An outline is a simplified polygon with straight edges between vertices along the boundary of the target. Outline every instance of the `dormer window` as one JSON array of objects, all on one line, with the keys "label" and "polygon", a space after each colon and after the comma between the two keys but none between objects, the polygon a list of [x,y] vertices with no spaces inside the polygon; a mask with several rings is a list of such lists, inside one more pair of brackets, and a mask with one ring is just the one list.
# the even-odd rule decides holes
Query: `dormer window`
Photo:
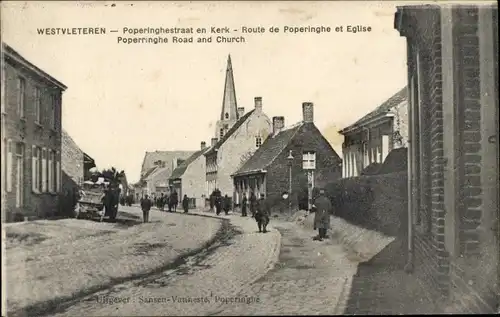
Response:
[{"label": "dormer window", "polygon": [[225,115],[225,119],[228,119],[229,117],[229,115],[226,111]]},{"label": "dormer window", "polygon": [[259,148],[262,144],[262,137],[258,136],[257,136],[255,142],[256,140],[256,148]]}]

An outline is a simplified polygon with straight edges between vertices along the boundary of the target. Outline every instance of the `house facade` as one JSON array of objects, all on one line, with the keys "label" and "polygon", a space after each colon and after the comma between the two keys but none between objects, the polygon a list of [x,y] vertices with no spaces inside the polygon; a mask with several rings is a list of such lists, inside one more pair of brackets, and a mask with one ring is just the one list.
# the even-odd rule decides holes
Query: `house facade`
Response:
[{"label": "house facade", "polygon": [[206,192],[207,198],[216,188],[221,191],[222,195],[232,196],[234,191],[233,181],[231,175],[236,172],[243,162],[261,146],[273,129],[270,119],[262,110],[262,97],[255,97],[255,108],[242,116],[236,122],[223,136],[221,139],[212,138],[213,146],[204,154],[206,158]]},{"label": "house facade", "polygon": [[2,110],[2,153],[5,157],[2,166],[2,176],[5,186],[2,186],[6,220],[19,219],[26,217],[43,217],[53,215],[58,212],[58,194],[61,190],[61,115],[62,93],[67,87],[28,61],[7,44],[2,43],[3,52],[2,67],[2,85],[3,95]]},{"label": "house facade", "polygon": [[453,5],[443,6],[399,6],[395,18],[395,27],[407,41],[408,78],[410,102],[409,113],[410,122],[409,173],[409,219],[409,254],[407,270],[414,269],[424,273],[429,286],[440,290],[449,304],[449,312],[484,313],[498,311],[499,299],[499,265],[500,243],[499,237],[498,132],[498,5]]},{"label": "house facade", "polygon": [[184,197],[186,194],[190,200],[191,207],[199,207],[205,205],[206,195],[206,186],[205,182],[206,174],[206,159],[203,154],[207,151],[206,142],[201,142],[201,146],[200,150],[196,152],[188,158],[173,171],[169,179],[169,186],[171,190],[174,190],[178,193],[179,197]]},{"label": "house facade", "polygon": [[342,145],[343,167],[342,175],[344,178],[359,176],[364,169],[370,165],[375,163],[382,164],[389,153],[394,149],[407,147],[408,137],[408,107],[407,88],[405,87],[371,112],[366,115],[351,125],[339,131],[344,137],[344,141]]},{"label": "house facade", "polygon": [[342,162],[340,157],[333,149],[331,145],[314,124],[314,111],[312,103],[303,103],[302,107],[303,115],[303,120],[295,125],[285,128],[284,117],[273,117],[273,129],[272,133],[259,148],[233,175],[234,197],[235,203],[239,205],[244,193],[248,198],[252,191],[257,195],[263,194],[276,208],[284,207],[289,203],[283,203],[282,195],[286,192],[291,193],[290,197],[293,209],[297,206],[299,195],[306,193],[306,199],[311,197],[312,187],[321,187],[342,176]]},{"label": "house facade", "polygon": [[140,183],[142,188],[141,191],[141,197],[146,194],[159,197],[162,193],[166,194],[170,191],[169,186],[169,179],[174,169],[194,153],[196,151],[157,151],[153,152],[146,152],[141,169],[141,178]]}]

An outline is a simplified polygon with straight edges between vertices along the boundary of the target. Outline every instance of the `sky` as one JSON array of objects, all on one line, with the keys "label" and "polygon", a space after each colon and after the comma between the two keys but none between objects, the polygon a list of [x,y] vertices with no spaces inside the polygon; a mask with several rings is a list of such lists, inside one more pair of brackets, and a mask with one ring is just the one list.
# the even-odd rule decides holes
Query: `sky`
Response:
[{"label": "sky", "polygon": [[[208,143],[215,134],[215,123],[220,115],[227,57],[231,53],[238,105],[249,111],[254,107],[254,96],[263,97],[263,111],[270,117],[283,115],[287,126],[302,120],[302,102],[314,102],[315,123],[331,142],[340,156],[342,139],[335,133],[374,109],[406,85],[406,42],[393,27],[397,2],[280,2],[115,2],[3,2],[2,6],[1,21],[2,39],[28,60],[66,85],[68,89],[63,94],[63,126],[82,150],[94,158],[99,168],[115,167],[125,171],[130,182],[138,181],[144,152],[158,150],[199,150],[201,140]],[[217,43],[117,44],[117,36],[134,37],[122,33],[123,28],[178,27],[209,28],[213,26],[237,29],[262,26],[267,32],[260,34],[243,34],[236,32],[228,36],[245,36],[245,43]],[[103,27],[107,29],[106,35],[38,35],[37,28],[56,28]],[[323,26],[332,28],[332,33],[283,33],[283,26]],[[371,26],[371,32],[355,33],[345,32],[347,25]],[[271,34],[268,30],[272,26],[279,27],[281,32]],[[344,32],[333,32],[336,26],[344,26]],[[114,28],[120,32],[110,33]]]}]

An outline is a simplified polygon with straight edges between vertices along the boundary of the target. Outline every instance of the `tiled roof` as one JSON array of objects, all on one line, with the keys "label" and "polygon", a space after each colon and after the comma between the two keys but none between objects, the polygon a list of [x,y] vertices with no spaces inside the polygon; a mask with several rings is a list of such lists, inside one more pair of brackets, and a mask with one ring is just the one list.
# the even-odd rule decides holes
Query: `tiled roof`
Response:
[{"label": "tiled roof", "polygon": [[200,157],[203,153],[207,151],[209,149],[204,149],[196,152],[188,158],[180,165],[173,171],[169,179],[177,179],[181,177],[184,173],[190,164]]},{"label": "tiled roof", "polygon": [[347,129],[362,125],[369,120],[386,113],[392,108],[396,106],[407,99],[408,93],[407,87],[406,86],[386,101],[377,107],[377,108],[361,118],[354,123],[340,131],[340,134]]},{"label": "tiled roof", "polygon": [[142,178],[147,171],[155,166],[155,162],[160,160],[166,162],[166,167],[171,166],[174,159],[185,159],[192,155],[196,151],[155,151],[153,152],[146,152],[143,161],[141,170],[141,174]]},{"label": "tiled roof", "polygon": [[269,166],[282,151],[286,148],[289,143],[304,124],[302,122],[287,129],[282,130],[276,135],[270,135],[259,148],[244,164],[234,175],[249,173],[256,171],[262,170]]},{"label": "tiled roof", "polygon": [[142,179],[144,179],[144,180],[150,176],[158,167],[159,166],[154,166],[156,167],[153,167],[147,170],[143,176]]},{"label": "tiled roof", "polygon": [[250,116],[255,110],[255,108],[244,115],[237,121],[235,123],[221,139],[205,153],[204,154],[204,155],[208,155],[215,152],[233,133],[237,131],[237,130]]}]

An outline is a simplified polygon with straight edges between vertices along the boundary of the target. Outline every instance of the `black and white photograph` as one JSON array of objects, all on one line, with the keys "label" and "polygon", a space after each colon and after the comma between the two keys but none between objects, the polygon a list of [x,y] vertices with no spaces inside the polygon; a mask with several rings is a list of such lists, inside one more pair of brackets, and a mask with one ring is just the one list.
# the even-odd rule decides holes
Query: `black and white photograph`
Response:
[{"label": "black and white photograph", "polygon": [[191,316],[500,314],[500,227],[498,59],[498,5],[494,1],[1,1],[1,122],[2,316],[14,317],[75,316]]}]

